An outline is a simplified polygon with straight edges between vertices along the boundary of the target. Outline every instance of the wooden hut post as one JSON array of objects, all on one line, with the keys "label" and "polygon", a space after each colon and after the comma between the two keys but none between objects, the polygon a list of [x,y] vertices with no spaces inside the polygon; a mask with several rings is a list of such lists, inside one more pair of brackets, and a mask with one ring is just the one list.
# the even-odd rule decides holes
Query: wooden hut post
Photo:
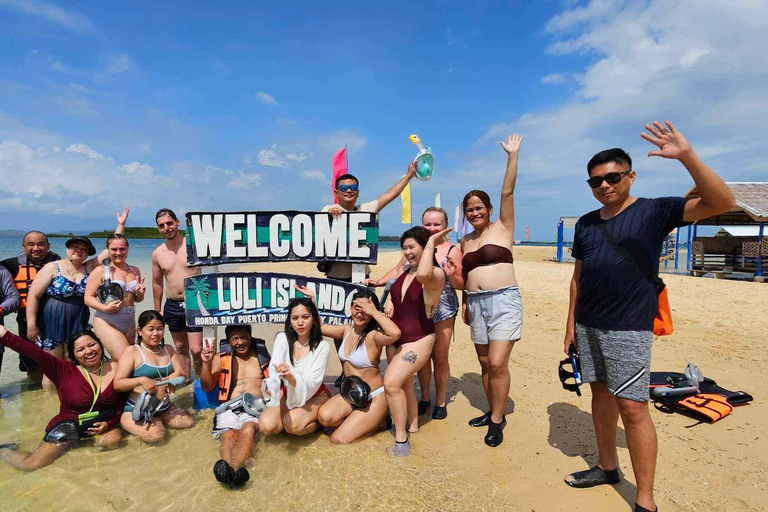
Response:
[{"label": "wooden hut post", "polygon": [[563,259],[564,232],[564,222],[561,218],[557,227],[557,261],[562,263]]},{"label": "wooden hut post", "polygon": [[757,266],[755,276],[758,277],[762,277],[762,261],[763,263],[762,254],[763,253],[762,249],[764,230],[765,223],[761,222],[759,225],[758,236],[758,245]]},{"label": "wooden hut post", "polygon": [[676,231],[676,235],[674,261],[674,267],[676,271],[678,269],[679,259],[679,255],[680,235],[680,231],[678,228]]},{"label": "wooden hut post", "polygon": [[692,242],[692,225],[688,225],[687,244],[686,248],[687,252],[687,261],[686,270],[691,270],[692,264],[692,254],[691,250]]}]

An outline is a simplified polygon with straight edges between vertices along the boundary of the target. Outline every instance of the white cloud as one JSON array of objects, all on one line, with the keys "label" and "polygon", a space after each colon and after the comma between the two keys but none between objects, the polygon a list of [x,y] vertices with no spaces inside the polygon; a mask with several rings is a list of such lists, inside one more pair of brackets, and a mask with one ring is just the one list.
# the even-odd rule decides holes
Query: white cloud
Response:
[{"label": "white cloud", "polygon": [[0,0],[0,5],[33,16],[41,18],[49,22],[60,25],[69,29],[76,33],[84,33],[94,30],[93,24],[86,17],[79,13],[66,10],[52,3],[38,0]]},{"label": "white cloud", "polygon": [[323,172],[316,170],[310,170],[308,171],[304,171],[302,174],[303,177],[316,180],[323,182],[327,181],[328,177]]},{"label": "white cloud", "polygon": [[237,177],[232,179],[227,186],[232,189],[249,188],[256,185],[260,184],[262,178],[262,174],[252,173],[248,173],[238,172]]},{"label": "white cloud", "polygon": [[132,175],[133,177],[150,178],[153,176],[153,168],[149,165],[136,162],[131,163],[122,165],[117,167],[117,170],[123,172],[128,175]]},{"label": "white cloud", "polygon": [[265,92],[259,91],[256,94],[256,98],[262,103],[268,105],[277,105],[278,103],[276,99],[271,95]]},{"label": "white cloud", "polygon": [[560,85],[566,83],[568,79],[565,75],[561,74],[553,73],[544,76],[540,80],[542,84],[555,85]]},{"label": "white cloud", "polygon": [[106,67],[106,71],[111,74],[120,74],[129,71],[134,65],[132,59],[128,55],[124,54],[120,54],[110,58],[108,63]]},{"label": "white cloud", "polygon": [[[289,153],[281,154],[278,150],[278,144],[273,144],[270,148],[260,150],[257,154],[257,162],[261,165],[272,167],[284,168],[288,168],[295,164],[303,161],[314,156],[313,153],[306,154],[304,153]],[[251,159],[246,157],[243,161],[245,165],[251,165]]]},{"label": "white cloud", "polygon": [[71,145],[65,149],[66,152],[79,153],[85,155],[89,158],[99,160],[107,160],[107,158],[85,144],[79,143]]}]

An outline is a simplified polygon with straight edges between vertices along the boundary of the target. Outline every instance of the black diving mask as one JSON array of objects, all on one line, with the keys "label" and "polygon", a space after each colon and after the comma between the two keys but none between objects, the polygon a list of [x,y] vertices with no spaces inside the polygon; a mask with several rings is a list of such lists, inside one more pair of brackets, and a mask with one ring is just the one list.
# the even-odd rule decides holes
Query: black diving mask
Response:
[{"label": "black diving mask", "polygon": [[347,402],[355,408],[365,408],[370,400],[370,386],[358,376],[345,377],[340,386],[340,394]]}]

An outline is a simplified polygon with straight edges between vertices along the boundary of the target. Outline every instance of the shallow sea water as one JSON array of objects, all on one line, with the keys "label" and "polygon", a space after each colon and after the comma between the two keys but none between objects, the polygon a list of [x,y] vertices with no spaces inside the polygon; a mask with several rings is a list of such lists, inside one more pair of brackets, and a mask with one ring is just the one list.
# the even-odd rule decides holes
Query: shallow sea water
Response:
[{"label": "shallow sea water", "polygon": [[[423,439],[422,449],[415,449],[410,457],[396,460],[388,452],[394,444],[392,433],[382,432],[349,446],[334,446],[322,431],[300,438],[284,434],[268,439],[259,437],[254,454],[247,464],[252,479],[243,490],[230,491],[215,481],[211,470],[218,457],[219,444],[210,435],[213,411],[193,411],[192,385],[177,392],[175,402],[191,411],[198,423],[190,430],[169,432],[164,442],[149,447],[130,435],[114,452],[96,449],[86,441],[66,453],[51,465],[33,473],[23,474],[0,461],[0,509],[5,511],[40,510],[120,510],[133,511],[156,510],[221,510],[237,508],[276,510],[386,510],[394,508],[428,510],[472,510],[495,509],[506,500],[490,474],[470,471],[460,458],[450,456],[450,452],[429,450],[427,444],[456,442],[444,425],[437,434],[428,424],[412,438],[415,446]],[[59,403],[56,394],[29,388],[25,375],[17,370],[18,359],[15,353],[7,350],[0,374],[0,443],[16,442],[23,451],[33,451],[42,439],[46,424],[58,411]],[[131,241],[130,263],[138,265],[149,280],[151,250],[160,242],[153,240]],[[270,349],[278,326],[267,325],[254,328],[254,335],[265,338]],[[0,253],[0,259],[15,255],[17,244],[4,240]],[[331,382],[340,370],[338,360],[332,355],[325,382]],[[63,239],[52,239],[52,248],[62,255]],[[5,322],[8,328],[16,333],[15,314]],[[139,312],[152,306],[147,300],[139,306]]]}]

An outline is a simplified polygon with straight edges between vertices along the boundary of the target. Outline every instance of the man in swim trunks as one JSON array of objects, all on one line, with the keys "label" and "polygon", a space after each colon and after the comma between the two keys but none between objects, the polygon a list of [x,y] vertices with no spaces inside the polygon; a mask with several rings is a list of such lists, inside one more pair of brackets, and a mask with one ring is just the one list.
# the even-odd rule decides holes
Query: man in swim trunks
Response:
[{"label": "man in swim trunks", "polygon": [[[261,386],[264,376],[258,354],[257,341],[251,337],[251,325],[227,326],[225,332],[232,352],[215,353],[215,340],[206,339],[201,355],[202,359],[202,369],[200,377],[202,391],[209,392],[219,385],[219,400],[223,403],[239,397],[247,392],[257,397],[262,397]],[[259,430],[258,418],[250,415],[241,406],[215,415],[212,433],[214,437],[220,440],[220,459],[214,464],[214,474],[218,481],[234,488],[242,487],[250,477],[244,465],[254,449],[256,436]]]},{"label": "man in swim trunks", "polygon": [[[191,381],[190,354],[196,375],[200,374],[202,363],[200,357],[202,346],[202,327],[187,327],[185,317],[184,288],[184,278],[200,274],[200,268],[187,266],[187,253],[185,236],[179,232],[180,221],[171,209],[160,209],[156,215],[156,221],[159,232],[165,237],[165,242],[152,253],[152,281],[154,309],[162,312],[187,376]],[[166,297],[165,306],[161,309],[164,285]]]},{"label": "man in swim trunks", "polygon": [[[330,213],[333,217],[337,217],[344,212],[359,211],[377,213],[384,209],[387,205],[397,198],[416,174],[416,165],[411,163],[405,176],[378,198],[372,201],[357,205],[357,201],[359,197],[359,183],[357,178],[350,174],[345,174],[337,178],[335,186],[335,193],[338,203],[324,206],[322,211]],[[325,271],[326,277],[347,282],[352,282],[352,263],[330,263]],[[366,265],[366,278],[370,274],[370,270]]]},{"label": "man in swim trunks", "polygon": [[[20,297],[20,303],[17,312],[17,324],[19,336],[26,340],[27,333],[26,310],[26,301],[29,288],[38,271],[45,265],[50,262],[62,259],[58,254],[50,251],[50,245],[47,237],[42,231],[30,231],[23,237],[22,244],[23,253],[15,257],[9,258],[0,262],[10,273],[13,278]],[[34,361],[26,356],[19,354],[19,371],[27,372],[29,379],[41,384],[43,375]]]},{"label": "man in swim trunks", "polygon": [[[657,510],[653,495],[653,487],[657,450],[656,432],[648,410],[650,366],[654,319],[658,305],[657,278],[662,242],[672,229],[724,212],[735,205],[735,198],[723,180],[701,161],[682,134],[668,120],[665,127],[657,122],[645,126],[649,133],[641,136],[658,147],[647,155],[678,160],[686,167],[698,189],[701,197],[687,200],[680,197],[649,199],[630,196],[630,188],[636,178],[629,155],[618,147],[597,153],[587,165],[589,186],[602,207],[581,217],[576,226],[572,253],[576,261],[570,288],[570,303],[564,346],[566,355],[572,344],[576,346],[580,357],[582,380],[590,384],[592,392],[592,413],[599,455],[598,466],[568,475],[565,480],[568,485],[579,488],[620,482],[616,454],[616,430],[618,418],[622,418],[637,485],[636,512]],[[620,252],[635,261],[628,261]]]}]

